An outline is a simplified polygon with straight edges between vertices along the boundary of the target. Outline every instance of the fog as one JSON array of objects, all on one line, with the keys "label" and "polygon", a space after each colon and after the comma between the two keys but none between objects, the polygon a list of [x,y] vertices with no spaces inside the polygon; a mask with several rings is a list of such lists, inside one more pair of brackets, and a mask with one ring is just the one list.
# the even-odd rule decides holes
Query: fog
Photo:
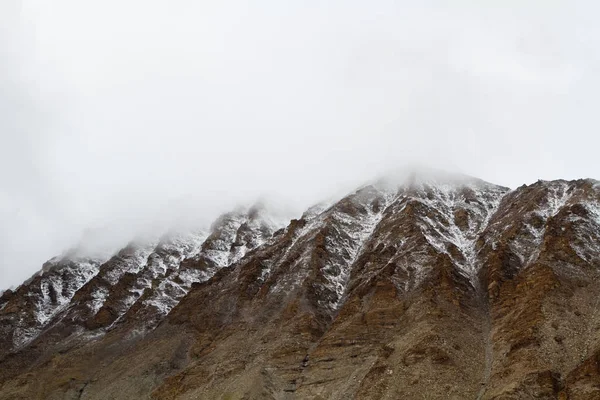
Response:
[{"label": "fog", "polygon": [[282,212],[298,216],[304,208],[324,198],[338,195],[382,174],[415,163],[464,173],[513,188],[540,179],[600,177],[597,104],[600,85],[600,32],[596,20],[600,7],[595,1],[471,1],[257,1],[107,1],[99,2],[6,0],[0,4],[0,289],[18,284],[40,268],[45,260],[80,242],[89,229],[108,241],[121,241],[171,218],[205,224],[230,207],[265,199]]}]

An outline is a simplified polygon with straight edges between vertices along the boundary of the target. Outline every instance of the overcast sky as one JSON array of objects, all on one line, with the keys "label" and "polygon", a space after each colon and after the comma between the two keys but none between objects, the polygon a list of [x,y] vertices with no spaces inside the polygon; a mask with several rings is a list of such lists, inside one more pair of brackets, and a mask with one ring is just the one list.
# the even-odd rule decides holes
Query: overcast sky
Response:
[{"label": "overcast sky", "polygon": [[229,207],[265,196],[295,213],[320,199],[349,189],[384,172],[413,162],[462,172],[511,187],[541,179],[600,177],[598,113],[600,86],[600,7],[597,1],[334,1],[127,1],[3,0],[0,7],[0,288],[16,285],[40,268],[44,261],[78,242],[86,228],[103,229],[111,238],[122,237],[163,215],[189,214],[206,221]]}]

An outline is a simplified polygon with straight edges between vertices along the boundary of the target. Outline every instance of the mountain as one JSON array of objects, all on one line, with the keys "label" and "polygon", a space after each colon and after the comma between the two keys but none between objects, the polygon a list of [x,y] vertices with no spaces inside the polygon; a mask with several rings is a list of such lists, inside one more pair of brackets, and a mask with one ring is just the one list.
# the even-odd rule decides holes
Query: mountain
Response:
[{"label": "mountain", "polygon": [[171,232],[155,240],[136,240],[106,259],[91,258],[76,252],[49,261],[35,276],[13,291],[5,291],[0,298],[0,393],[2,399],[129,399],[133,398],[188,399],[600,399],[600,183],[591,179],[541,181],[512,190],[469,177],[420,173],[386,179],[367,185],[331,204],[315,206],[283,227],[261,206],[222,215],[208,231]]}]

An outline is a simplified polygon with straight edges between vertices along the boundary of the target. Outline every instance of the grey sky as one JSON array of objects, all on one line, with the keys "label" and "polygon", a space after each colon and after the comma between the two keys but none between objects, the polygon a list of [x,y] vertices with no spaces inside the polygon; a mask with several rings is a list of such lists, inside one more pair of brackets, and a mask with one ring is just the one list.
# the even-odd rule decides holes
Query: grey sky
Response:
[{"label": "grey sky", "polygon": [[600,7],[595,1],[493,1],[377,1],[218,1],[23,1],[7,0],[0,7],[0,289],[17,284],[40,268],[42,262],[77,242],[86,228],[101,228],[112,238],[120,238],[164,215],[189,214],[206,221],[237,203],[267,197],[295,213],[319,199],[349,189],[384,172],[414,162],[458,171],[512,187],[542,179],[600,177],[597,95],[600,91],[600,33],[596,20]]}]

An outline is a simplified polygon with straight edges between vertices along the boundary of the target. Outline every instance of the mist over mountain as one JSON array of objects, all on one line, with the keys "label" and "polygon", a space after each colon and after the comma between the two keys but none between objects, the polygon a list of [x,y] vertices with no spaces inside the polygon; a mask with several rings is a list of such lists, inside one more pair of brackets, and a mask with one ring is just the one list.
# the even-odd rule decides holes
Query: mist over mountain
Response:
[{"label": "mist over mountain", "polygon": [[180,201],[206,223],[239,204],[251,204],[260,197],[273,198],[298,213],[324,198],[343,194],[386,171],[414,162],[464,173],[513,188],[540,179],[599,177],[598,142],[595,102],[600,83],[597,71],[599,34],[593,16],[599,11],[596,2],[579,1],[573,6],[558,2],[488,3],[483,5],[462,1],[452,5],[437,1],[421,3],[379,1],[374,4],[343,1],[294,4],[249,4],[233,0],[212,4],[139,4],[110,1],[94,5],[65,0],[53,2],[26,0],[2,2],[0,13],[0,287],[14,286],[36,271],[40,264],[79,240],[87,229],[100,229],[122,237],[130,236],[153,221],[174,214]]}]

